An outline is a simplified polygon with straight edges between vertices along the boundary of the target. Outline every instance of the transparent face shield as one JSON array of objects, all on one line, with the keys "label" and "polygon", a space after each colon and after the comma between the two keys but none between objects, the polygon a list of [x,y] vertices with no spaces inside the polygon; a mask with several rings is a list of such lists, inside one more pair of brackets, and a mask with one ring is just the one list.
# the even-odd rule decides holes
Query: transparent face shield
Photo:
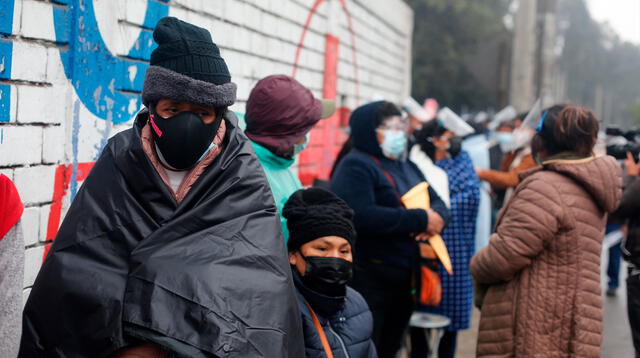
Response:
[{"label": "transparent face shield", "polygon": [[414,117],[422,123],[425,123],[432,119],[425,110],[416,100],[409,96],[403,103],[402,109],[410,115]]},{"label": "transparent face shield", "polygon": [[538,99],[534,104],[523,121],[521,126],[514,130],[513,135],[513,141],[506,149],[510,152],[520,149],[529,145],[534,135],[542,117],[542,106],[541,99]]},{"label": "transparent face shield", "polygon": [[501,110],[495,114],[494,118],[489,124],[488,129],[491,131],[495,131],[501,124],[512,120],[517,117],[517,111],[513,106],[509,105]]},{"label": "transparent face shield", "polygon": [[463,137],[475,133],[474,129],[459,116],[457,114],[447,107],[443,107],[437,114],[437,118],[444,127],[455,134],[456,136]]},{"label": "transparent face shield", "polygon": [[473,117],[473,121],[476,123],[483,123],[488,120],[489,116],[486,112],[482,111],[480,111],[474,116]]}]

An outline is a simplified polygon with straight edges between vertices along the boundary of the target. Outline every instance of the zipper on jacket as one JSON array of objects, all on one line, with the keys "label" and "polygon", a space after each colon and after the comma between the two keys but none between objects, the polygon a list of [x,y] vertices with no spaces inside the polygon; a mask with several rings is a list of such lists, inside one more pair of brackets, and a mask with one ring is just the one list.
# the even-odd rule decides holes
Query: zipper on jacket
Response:
[{"label": "zipper on jacket", "polygon": [[327,322],[327,323],[329,331],[337,338],[344,353],[346,358],[348,358],[350,357],[347,350],[345,345],[342,339],[333,329],[328,319]]}]

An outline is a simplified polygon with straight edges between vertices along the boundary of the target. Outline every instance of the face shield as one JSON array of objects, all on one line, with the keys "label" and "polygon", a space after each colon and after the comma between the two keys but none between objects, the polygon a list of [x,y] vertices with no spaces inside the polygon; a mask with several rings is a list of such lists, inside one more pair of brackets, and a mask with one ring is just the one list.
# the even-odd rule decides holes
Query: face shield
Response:
[{"label": "face shield", "polygon": [[539,98],[534,104],[521,124],[513,133],[513,139],[510,145],[505,148],[508,152],[520,149],[529,145],[534,135],[542,117],[542,104]]}]

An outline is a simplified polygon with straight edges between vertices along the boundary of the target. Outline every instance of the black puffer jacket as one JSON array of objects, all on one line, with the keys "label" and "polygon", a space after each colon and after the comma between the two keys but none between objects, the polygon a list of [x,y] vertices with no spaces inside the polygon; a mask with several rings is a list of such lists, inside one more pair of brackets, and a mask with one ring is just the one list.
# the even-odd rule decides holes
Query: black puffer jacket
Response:
[{"label": "black puffer jacket", "polygon": [[633,264],[636,268],[640,268],[640,177],[634,176],[629,178],[629,182],[626,186],[622,196],[621,203],[615,214],[616,217],[628,219],[628,235],[622,246],[622,251],[626,260]]},{"label": "black puffer jacket", "polygon": [[[304,335],[306,358],[327,358],[321,342],[319,333],[314,324],[313,318],[307,302],[311,305],[321,324],[335,358],[378,358],[371,336],[373,331],[373,317],[365,300],[359,293],[348,286],[345,297],[335,298],[319,294],[306,288],[294,271],[294,281],[297,291],[298,305],[301,312]],[[327,311],[336,313],[327,315]]]}]

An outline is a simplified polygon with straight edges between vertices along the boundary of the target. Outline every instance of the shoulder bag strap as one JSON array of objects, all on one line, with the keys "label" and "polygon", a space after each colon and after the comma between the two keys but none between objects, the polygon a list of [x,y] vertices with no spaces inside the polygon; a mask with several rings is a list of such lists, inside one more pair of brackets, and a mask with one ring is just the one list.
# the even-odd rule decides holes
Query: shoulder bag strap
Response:
[{"label": "shoulder bag strap", "polygon": [[380,160],[376,157],[372,155],[370,155],[371,158],[378,166],[381,169],[388,180],[392,185],[396,191],[396,195],[400,203],[404,208],[404,204],[403,202],[397,186],[396,182],[390,174],[383,166]]},{"label": "shoulder bag strap", "polygon": [[305,303],[309,309],[315,326],[317,330],[323,347],[327,358],[334,358],[334,357],[327,338],[323,328],[322,327],[317,316],[314,311],[311,307],[308,302],[305,301]]}]

